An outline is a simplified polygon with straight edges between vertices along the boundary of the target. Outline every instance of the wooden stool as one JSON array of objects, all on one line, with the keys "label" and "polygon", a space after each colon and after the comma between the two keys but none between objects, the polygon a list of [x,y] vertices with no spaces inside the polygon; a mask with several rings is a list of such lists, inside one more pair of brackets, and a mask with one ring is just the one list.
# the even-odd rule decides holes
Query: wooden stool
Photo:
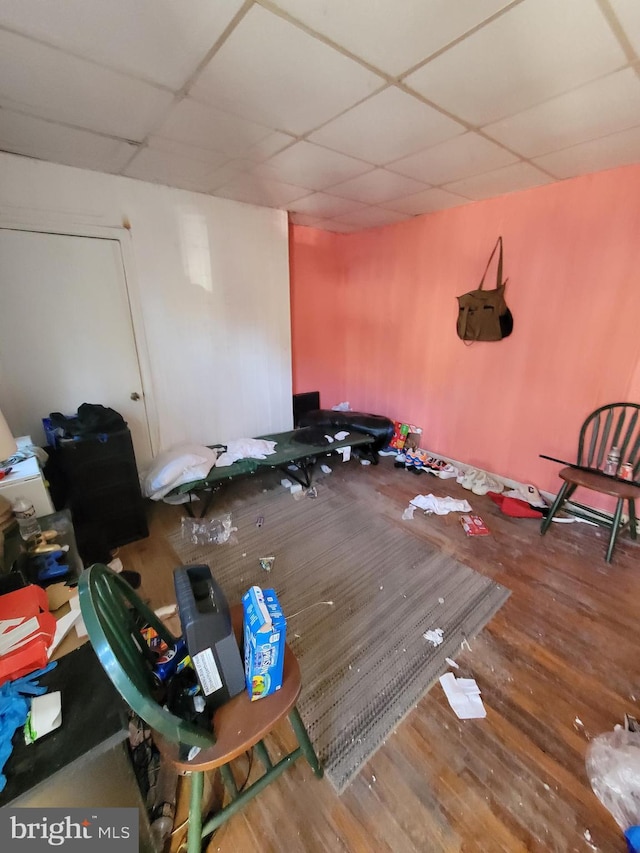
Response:
[{"label": "wooden stool", "polygon": [[[296,707],[301,685],[299,665],[291,649],[286,645],[282,688],[275,693],[251,703],[246,690],[215,711],[211,733],[175,715],[156,701],[151,670],[134,637],[138,636],[140,621],[153,627],[161,638],[172,647],[176,639],[120,576],[101,564],[94,564],[81,575],[79,583],[80,606],[90,640],[105,670],[131,709],[153,729],[155,741],[162,754],[173,762],[179,773],[190,776],[191,785],[188,827],[188,853],[200,851],[202,838],[210,834],[234,814],[300,757],[305,757],[317,777],[322,777],[323,772]],[[219,768],[231,802],[202,826],[201,807],[205,772]],[[274,764],[271,760],[263,739],[284,716],[288,716],[299,746]],[[265,769],[264,774],[243,791],[239,792],[228,764],[252,746]],[[239,637],[242,629],[242,607],[236,606],[231,609],[234,631]],[[200,748],[199,752],[189,760],[180,759],[180,745]]]}]

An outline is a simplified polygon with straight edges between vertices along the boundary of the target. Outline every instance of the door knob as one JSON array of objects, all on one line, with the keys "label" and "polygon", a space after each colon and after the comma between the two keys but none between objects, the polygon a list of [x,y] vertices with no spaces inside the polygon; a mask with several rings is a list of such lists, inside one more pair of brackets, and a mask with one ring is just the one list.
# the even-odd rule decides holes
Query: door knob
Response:
[{"label": "door knob", "polygon": [[135,391],[130,394],[130,398],[131,400],[136,401],[140,400],[140,395],[139,393]]}]

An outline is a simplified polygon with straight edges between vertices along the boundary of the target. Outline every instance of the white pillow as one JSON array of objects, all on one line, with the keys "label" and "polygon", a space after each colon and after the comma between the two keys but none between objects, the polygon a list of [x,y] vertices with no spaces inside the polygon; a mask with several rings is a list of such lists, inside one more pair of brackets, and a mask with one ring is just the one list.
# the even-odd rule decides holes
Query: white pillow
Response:
[{"label": "white pillow", "polygon": [[183,444],[174,447],[155,458],[151,466],[142,478],[142,489],[144,496],[158,501],[174,488],[184,483],[201,479],[207,476],[218,456],[218,452],[202,445],[192,444]]}]

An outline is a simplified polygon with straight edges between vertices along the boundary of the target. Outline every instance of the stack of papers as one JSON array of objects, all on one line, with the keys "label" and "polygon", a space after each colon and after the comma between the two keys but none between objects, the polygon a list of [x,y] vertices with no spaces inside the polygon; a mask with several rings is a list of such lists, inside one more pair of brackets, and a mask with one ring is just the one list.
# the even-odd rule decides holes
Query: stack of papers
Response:
[{"label": "stack of papers", "polygon": [[486,710],[483,704],[478,686],[475,680],[470,678],[456,678],[453,673],[447,673],[439,679],[451,707],[460,719],[476,719],[486,717]]}]

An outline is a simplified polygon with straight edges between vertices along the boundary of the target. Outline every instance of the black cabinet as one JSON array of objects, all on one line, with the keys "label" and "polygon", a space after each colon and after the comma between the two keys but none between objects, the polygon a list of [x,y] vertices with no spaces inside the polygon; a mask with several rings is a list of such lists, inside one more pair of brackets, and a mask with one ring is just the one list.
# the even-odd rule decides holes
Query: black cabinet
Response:
[{"label": "black cabinet", "polygon": [[[104,561],[104,556],[94,553],[99,548],[110,551],[121,545],[146,537],[148,529],[130,432],[127,428],[117,432],[61,441],[55,453],[55,465],[61,484],[61,498],[72,513],[80,550],[86,562]],[[88,550],[92,554],[87,558]]]}]

